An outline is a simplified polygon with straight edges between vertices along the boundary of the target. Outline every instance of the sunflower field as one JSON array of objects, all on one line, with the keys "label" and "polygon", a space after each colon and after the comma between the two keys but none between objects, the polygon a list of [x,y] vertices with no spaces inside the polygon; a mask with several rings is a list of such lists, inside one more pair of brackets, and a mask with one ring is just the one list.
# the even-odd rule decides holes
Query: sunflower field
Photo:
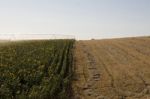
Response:
[{"label": "sunflower field", "polygon": [[68,99],[70,94],[69,95],[70,88],[71,78],[73,70],[72,69],[73,53],[73,48],[74,40],[35,40],[33,41],[16,41],[10,42],[0,43],[0,99]]}]

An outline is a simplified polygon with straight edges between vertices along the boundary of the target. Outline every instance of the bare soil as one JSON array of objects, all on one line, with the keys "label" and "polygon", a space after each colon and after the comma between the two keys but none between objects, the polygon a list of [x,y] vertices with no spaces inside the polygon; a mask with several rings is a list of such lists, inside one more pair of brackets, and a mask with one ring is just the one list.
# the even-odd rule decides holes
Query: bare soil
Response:
[{"label": "bare soil", "polygon": [[138,38],[132,38],[116,39],[100,40],[78,41],[76,42],[74,56],[74,68],[75,72],[72,86],[73,88],[74,95],[73,99],[150,99],[150,38],[148,37],[142,37]]}]

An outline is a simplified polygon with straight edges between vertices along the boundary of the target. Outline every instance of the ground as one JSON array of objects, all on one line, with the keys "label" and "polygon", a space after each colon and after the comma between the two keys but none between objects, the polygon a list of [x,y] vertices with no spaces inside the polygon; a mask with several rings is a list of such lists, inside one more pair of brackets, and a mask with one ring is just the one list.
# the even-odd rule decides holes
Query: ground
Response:
[{"label": "ground", "polygon": [[74,68],[75,72],[72,84],[73,92],[73,98],[76,99],[150,99],[150,37],[141,37],[139,38],[131,38],[117,39],[99,40],[77,41],[75,45],[74,58]]}]

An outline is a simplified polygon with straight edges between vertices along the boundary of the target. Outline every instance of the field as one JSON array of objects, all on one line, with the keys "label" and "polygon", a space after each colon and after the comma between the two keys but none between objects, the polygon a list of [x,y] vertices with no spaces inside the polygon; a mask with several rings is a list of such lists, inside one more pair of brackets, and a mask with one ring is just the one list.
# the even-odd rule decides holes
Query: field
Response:
[{"label": "field", "polygon": [[115,39],[97,40],[77,41],[75,45],[74,60],[75,61],[74,66],[75,71],[74,78],[72,88],[73,86],[74,95],[75,99],[150,99],[150,37],[138,37],[136,38],[127,38]]},{"label": "field", "polygon": [[72,76],[72,64],[73,58],[72,51],[74,40],[42,40],[38,41],[34,40],[36,41],[21,41],[5,42],[1,42],[0,45],[0,99],[58,99],[67,99],[69,96],[71,76]]},{"label": "field", "polygon": [[93,40],[83,40],[79,41],[71,40],[41,40],[19,41],[14,41],[10,42],[8,41],[4,41],[0,42],[0,99],[73,99],[136,99],[150,99],[150,37],[138,37],[136,38],[125,38],[115,39]]}]

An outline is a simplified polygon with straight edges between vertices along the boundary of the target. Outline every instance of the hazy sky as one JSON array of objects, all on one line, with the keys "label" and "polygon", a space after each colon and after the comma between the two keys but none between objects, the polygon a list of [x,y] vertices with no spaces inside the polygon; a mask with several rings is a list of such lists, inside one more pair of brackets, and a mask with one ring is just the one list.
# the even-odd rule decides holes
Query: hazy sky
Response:
[{"label": "hazy sky", "polygon": [[0,0],[0,32],[1,34],[8,33],[23,33],[21,34],[30,33],[36,33],[41,34],[43,33],[56,34],[75,35],[78,39],[101,38],[116,37],[131,36],[146,35],[150,35],[150,0]]}]

